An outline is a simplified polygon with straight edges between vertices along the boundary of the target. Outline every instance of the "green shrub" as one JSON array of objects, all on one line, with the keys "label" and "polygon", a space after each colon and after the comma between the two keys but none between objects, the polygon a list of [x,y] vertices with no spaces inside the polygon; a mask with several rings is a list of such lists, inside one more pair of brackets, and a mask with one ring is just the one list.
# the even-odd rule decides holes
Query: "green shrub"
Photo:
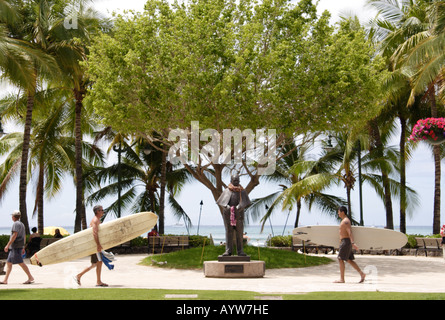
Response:
[{"label": "green shrub", "polygon": [[148,239],[141,236],[138,237],[130,241],[132,247],[148,246]]},{"label": "green shrub", "polygon": [[276,236],[269,239],[267,243],[267,246],[274,247],[291,247],[292,245],[292,236],[290,235],[286,236]]},{"label": "green shrub", "polygon": [[7,244],[9,240],[10,236],[8,235],[0,235],[0,250],[3,250],[4,248]]},{"label": "green shrub", "polygon": [[206,236],[194,235],[190,235],[189,238],[189,246],[193,248],[196,247],[202,247],[204,243],[204,239],[205,241],[205,246],[207,246],[211,244],[210,242],[210,238]]}]

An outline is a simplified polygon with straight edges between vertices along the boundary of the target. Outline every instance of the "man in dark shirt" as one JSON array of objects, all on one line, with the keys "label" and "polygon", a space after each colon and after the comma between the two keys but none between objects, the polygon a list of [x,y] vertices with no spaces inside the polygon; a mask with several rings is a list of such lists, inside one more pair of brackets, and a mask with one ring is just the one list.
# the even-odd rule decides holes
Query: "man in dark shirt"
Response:
[{"label": "man in dark shirt", "polygon": [[11,236],[9,241],[4,249],[5,252],[9,252],[7,260],[7,265],[6,274],[4,280],[0,284],[7,284],[8,282],[9,276],[12,270],[12,264],[18,264],[28,276],[28,280],[23,284],[29,284],[34,283],[34,279],[31,274],[28,268],[24,262],[22,256],[25,252],[25,241],[26,239],[25,228],[23,224],[20,220],[21,214],[19,211],[14,211],[12,215],[13,225],[11,231]]}]

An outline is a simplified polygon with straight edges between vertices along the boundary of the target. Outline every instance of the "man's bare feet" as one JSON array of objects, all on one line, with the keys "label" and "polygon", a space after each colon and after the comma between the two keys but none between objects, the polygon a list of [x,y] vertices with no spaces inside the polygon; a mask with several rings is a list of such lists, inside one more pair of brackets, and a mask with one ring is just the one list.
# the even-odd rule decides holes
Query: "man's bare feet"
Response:
[{"label": "man's bare feet", "polygon": [[366,276],[367,275],[363,273],[361,276],[361,281],[360,279],[359,283],[364,283]]},{"label": "man's bare feet", "polygon": [[97,284],[96,283],[96,287],[108,287],[108,284],[101,282],[103,283]]},{"label": "man's bare feet", "polygon": [[343,280],[338,280],[334,281],[334,283],[345,283],[345,281]]}]

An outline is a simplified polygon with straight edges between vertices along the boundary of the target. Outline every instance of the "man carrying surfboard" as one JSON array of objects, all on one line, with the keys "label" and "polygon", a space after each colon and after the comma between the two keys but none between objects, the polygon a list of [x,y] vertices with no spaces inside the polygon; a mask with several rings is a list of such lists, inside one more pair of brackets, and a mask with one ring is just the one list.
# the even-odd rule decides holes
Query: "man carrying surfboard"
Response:
[{"label": "man carrying surfboard", "polygon": [[80,279],[84,274],[93,269],[96,268],[97,283],[96,284],[97,287],[106,287],[109,285],[101,281],[102,260],[101,255],[102,247],[99,240],[99,226],[101,222],[101,218],[104,213],[103,206],[98,205],[93,208],[94,216],[90,224],[93,230],[93,236],[97,246],[97,253],[91,255],[91,266],[88,267],[76,276],[74,278],[78,285],[81,285]]},{"label": "man carrying surfboard", "polygon": [[338,215],[342,220],[340,224],[339,232],[340,236],[340,242],[338,258],[340,270],[340,280],[335,281],[335,283],[345,283],[345,260],[361,275],[361,279],[358,283],[363,283],[366,276],[361,270],[354,260],[355,258],[352,249],[358,250],[357,244],[355,245],[352,232],[351,223],[347,215],[347,207],[340,207],[338,210]]}]

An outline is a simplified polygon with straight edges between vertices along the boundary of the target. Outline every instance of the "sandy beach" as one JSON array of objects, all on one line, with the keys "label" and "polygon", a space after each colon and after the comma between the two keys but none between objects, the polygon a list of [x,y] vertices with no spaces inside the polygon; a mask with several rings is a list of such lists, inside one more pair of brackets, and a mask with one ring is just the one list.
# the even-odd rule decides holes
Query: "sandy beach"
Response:
[{"label": "sandy beach", "polygon": [[[305,268],[283,269],[268,269],[264,278],[256,279],[228,279],[206,278],[201,270],[178,270],[144,266],[137,264],[147,255],[119,255],[114,263],[115,269],[110,271],[104,266],[102,280],[109,284],[110,288],[180,289],[203,290],[236,290],[251,291],[263,293],[298,293],[328,291],[349,291],[416,292],[445,292],[445,263],[443,258],[404,256],[356,256],[356,261],[362,269],[368,275],[364,284],[358,284],[359,276],[348,264],[346,268],[346,284],[332,283],[339,278],[338,264],[336,261],[329,265]],[[21,283],[26,280],[26,276],[19,266],[14,266],[8,285],[1,285],[0,289],[15,288],[59,288],[74,289],[78,287],[73,280],[73,276],[89,265],[89,257],[65,263],[40,267],[27,264],[36,282],[28,286]],[[82,288],[95,288],[95,272],[91,271],[82,278]],[[335,260],[335,255],[327,256]]]}]

